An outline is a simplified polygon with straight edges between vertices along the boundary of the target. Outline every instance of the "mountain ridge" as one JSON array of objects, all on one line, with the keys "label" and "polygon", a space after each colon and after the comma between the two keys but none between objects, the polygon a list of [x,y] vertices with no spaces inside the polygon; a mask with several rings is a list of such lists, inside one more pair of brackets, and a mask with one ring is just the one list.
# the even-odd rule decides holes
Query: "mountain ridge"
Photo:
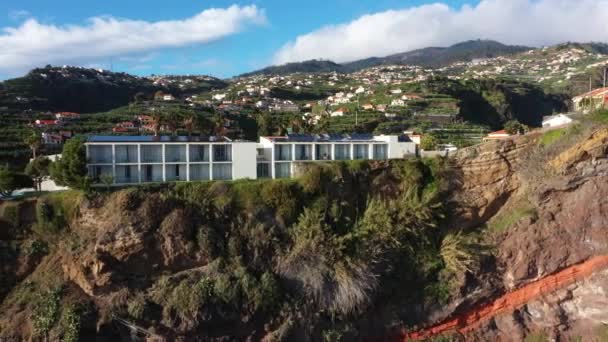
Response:
[{"label": "mountain ridge", "polygon": [[478,58],[490,58],[523,52],[534,48],[517,45],[506,45],[496,41],[479,39],[461,42],[447,47],[428,47],[390,55],[383,57],[372,56],[367,58],[339,64],[329,60],[316,59],[271,66],[251,72],[242,74],[237,77],[246,77],[258,75],[285,75],[300,72],[332,72],[349,73],[375,66],[395,64],[408,64],[432,67],[438,67],[445,66],[454,62],[469,61]]}]

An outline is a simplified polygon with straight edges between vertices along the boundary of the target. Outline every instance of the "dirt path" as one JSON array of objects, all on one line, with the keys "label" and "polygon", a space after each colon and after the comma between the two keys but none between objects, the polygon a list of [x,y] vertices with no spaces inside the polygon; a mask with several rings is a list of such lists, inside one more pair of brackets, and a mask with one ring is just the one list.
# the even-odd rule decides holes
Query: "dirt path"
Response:
[{"label": "dirt path", "polygon": [[436,325],[414,332],[403,332],[391,340],[400,341],[404,341],[421,340],[449,332],[455,332],[466,333],[478,327],[481,323],[501,314],[511,312],[536,298],[572,284],[587,277],[600,270],[608,268],[608,256],[598,256],[581,263],[567,268],[546,277],[530,283],[520,288],[506,294],[489,303],[482,304],[468,311],[448,319]]}]

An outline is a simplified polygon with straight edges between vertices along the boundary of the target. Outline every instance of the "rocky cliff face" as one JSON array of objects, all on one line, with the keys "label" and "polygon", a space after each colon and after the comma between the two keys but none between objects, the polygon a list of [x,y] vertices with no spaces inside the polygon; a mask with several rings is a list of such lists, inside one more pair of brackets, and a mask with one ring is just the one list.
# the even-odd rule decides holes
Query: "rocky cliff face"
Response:
[{"label": "rocky cliff face", "polygon": [[[12,267],[3,266],[0,274],[13,276],[3,286],[12,293],[0,305],[0,337],[10,341],[33,338],[41,323],[32,322],[31,301],[37,300],[29,290],[36,284],[68,283],[66,302],[89,302],[93,313],[83,316],[81,338],[105,336],[110,339],[118,338],[113,327],[124,317],[146,316],[138,325],[147,337],[186,338],[203,332],[206,340],[234,339],[275,340],[294,338],[286,332],[305,315],[279,311],[274,319],[264,320],[250,308],[235,309],[223,303],[200,307],[188,305],[186,293],[197,293],[204,298],[205,283],[197,280],[215,275],[219,266],[211,262],[214,248],[224,248],[245,255],[250,265],[269,263],[275,252],[271,243],[283,237],[291,207],[285,206],[285,217],[279,217],[267,212],[253,194],[246,217],[221,216],[234,204],[220,195],[212,201],[205,197],[192,197],[196,203],[211,201],[200,208],[213,208],[214,218],[208,217],[174,201],[170,194],[151,191],[142,196],[138,191],[125,190],[114,193],[107,198],[82,201],[69,227],[58,239],[59,248],[43,258],[35,253],[10,253]],[[451,161],[449,215],[444,225],[448,229],[478,234],[491,252],[478,267],[463,275],[460,286],[443,306],[425,306],[419,301],[400,311],[415,311],[420,327],[431,326],[462,314],[474,317],[480,305],[498,300],[529,285],[596,257],[608,254],[608,128],[576,134],[552,145],[542,146],[540,132],[511,140],[491,142],[460,151]],[[608,321],[605,293],[608,289],[608,270],[593,269],[589,276],[558,289],[538,283],[539,295],[506,311],[504,307],[471,327],[455,325],[457,340],[520,340],[535,334],[566,341],[581,335],[591,340],[604,333],[600,326]],[[386,332],[400,313],[382,307],[356,313],[360,328],[358,335],[342,335],[343,340],[359,340]],[[253,303],[262,302],[270,294],[248,294],[254,283],[268,281],[255,273],[242,275],[240,270],[231,270],[235,274],[225,280],[225,288],[236,282],[243,284],[238,294],[223,293],[227,302],[251,295]],[[395,192],[399,187],[390,181],[396,175],[382,171],[382,165],[375,165],[369,173],[376,177],[367,190],[380,194]],[[239,236],[222,236],[222,247],[210,243],[217,232],[206,227],[211,219],[223,229]],[[348,217],[349,196],[340,199],[336,218]],[[300,336],[313,336],[320,326],[300,327]],[[354,189],[363,188],[362,179],[351,179],[347,187]],[[189,310],[187,314],[175,312],[170,300]],[[276,195],[276,202],[284,205],[292,197]],[[228,190],[218,185],[209,191],[222,195]],[[24,215],[32,217],[35,203],[29,203]],[[143,292],[154,301],[141,306]],[[247,226],[252,218],[267,224]],[[256,246],[242,246],[243,240]],[[163,293],[163,286],[175,289]],[[49,338],[63,338],[50,332]],[[246,230],[234,229],[245,225]],[[275,193],[285,189],[277,187]]]},{"label": "rocky cliff face", "polygon": [[[486,241],[495,247],[494,258],[477,276],[478,285],[470,288],[458,300],[463,303],[454,312],[465,312],[473,308],[473,304],[491,300],[593,257],[608,255],[608,130],[600,129],[552,148],[540,146],[539,135],[530,135],[516,139],[491,143],[461,151],[453,164],[459,179],[452,200],[456,208],[453,223],[469,230],[485,224]],[[529,335],[539,335],[560,340],[569,340],[579,336],[594,338],[601,333],[601,325],[608,321],[608,312],[605,308],[604,292],[608,284],[605,270],[598,269],[598,273],[589,278],[554,292],[548,292],[512,312],[500,314],[460,337],[473,340],[522,340]]]}]

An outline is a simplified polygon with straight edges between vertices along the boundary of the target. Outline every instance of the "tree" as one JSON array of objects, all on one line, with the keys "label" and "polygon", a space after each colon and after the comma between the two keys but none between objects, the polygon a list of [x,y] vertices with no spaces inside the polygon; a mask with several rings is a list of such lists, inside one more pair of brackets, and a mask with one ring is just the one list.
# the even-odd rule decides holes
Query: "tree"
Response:
[{"label": "tree", "polygon": [[422,137],[420,145],[421,149],[426,150],[434,150],[436,149],[438,144],[439,144],[439,140],[435,135],[431,134],[426,134]]},{"label": "tree", "polygon": [[200,133],[201,137],[203,135],[209,135],[211,132],[213,128],[213,124],[209,118],[203,114],[200,114],[200,113],[195,115],[194,120],[194,124],[196,128]]},{"label": "tree", "polygon": [[26,175],[14,172],[10,170],[6,167],[0,167],[0,195],[5,196],[11,196],[12,192],[18,189],[32,187],[33,185],[32,179]]},{"label": "tree", "polygon": [[518,121],[516,120],[511,120],[507,122],[506,122],[504,126],[505,132],[512,135],[525,133],[525,126]]},{"label": "tree", "polygon": [[146,96],[143,92],[139,92],[134,95],[134,102],[137,103],[141,103],[145,101],[146,100]]},{"label": "tree", "polygon": [[42,141],[40,136],[39,133],[34,130],[32,130],[26,135],[24,139],[24,143],[27,144],[32,151],[32,155],[34,159],[37,157],[37,152],[40,148],[42,145]]},{"label": "tree", "polygon": [[188,135],[188,137],[191,137],[194,129],[195,123],[195,118],[196,116],[194,112],[187,112],[185,116],[184,115],[183,123]]},{"label": "tree", "polygon": [[37,190],[41,192],[41,184],[44,179],[49,175],[49,167],[51,162],[48,158],[44,157],[38,157],[31,160],[26,167],[25,174],[31,177]]},{"label": "tree", "polygon": [[221,136],[225,135],[225,128],[226,120],[224,114],[220,112],[218,112],[214,117],[214,129],[216,136]]},{"label": "tree", "polygon": [[169,110],[166,115],[165,119],[168,127],[171,132],[172,136],[176,136],[177,134],[177,130],[181,119],[181,115],[178,111],[174,110]]},{"label": "tree", "polygon": [[162,125],[164,121],[164,118],[161,112],[155,112],[151,115],[153,120],[153,125],[154,135],[157,136],[158,136]]},{"label": "tree", "polygon": [[102,183],[106,186],[106,190],[109,191],[112,184],[114,183],[114,179],[112,175],[108,174],[102,174],[99,178]]},{"label": "tree", "polygon": [[50,171],[51,178],[59,185],[80,189],[87,189],[90,183],[90,179],[87,175],[86,154],[86,149],[84,144],[85,140],[83,137],[74,137],[65,143],[61,157],[58,160],[51,164]]}]

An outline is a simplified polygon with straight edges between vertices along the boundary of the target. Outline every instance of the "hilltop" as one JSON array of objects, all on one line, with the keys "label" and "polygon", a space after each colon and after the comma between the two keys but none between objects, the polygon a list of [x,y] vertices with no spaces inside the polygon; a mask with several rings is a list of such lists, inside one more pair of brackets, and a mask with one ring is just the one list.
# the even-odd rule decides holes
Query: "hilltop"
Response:
[{"label": "hilltop", "polygon": [[177,96],[227,87],[226,83],[216,78],[205,76],[162,76],[140,77],[120,72],[112,72],[107,70],[65,66],[61,67],[45,66],[47,67],[34,69],[25,76],[4,81],[0,85],[0,107],[4,107],[14,110],[28,110],[69,111],[81,113],[101,112],[126,105],[139,93],[144,93],[150,96],[157,91],[163,91]]},{"label": "hilltop", "polygon": [[310,72],[339,72],[343,73],[359,71],[366,68],[383,65],[416,65],[428,67],[443,67],[455,62],[465,62],[480,58],[489,58],[512,54],[529,50],[529,47],[505,45],[491,40],[472,40],[445,47],[430,47],[392,55],[384,57],[373,57],[341,64],[328,61],[313,60],[270,67],[240,75],[239,77],[245,77],[257,75],[285,75],[293,73]]}]

